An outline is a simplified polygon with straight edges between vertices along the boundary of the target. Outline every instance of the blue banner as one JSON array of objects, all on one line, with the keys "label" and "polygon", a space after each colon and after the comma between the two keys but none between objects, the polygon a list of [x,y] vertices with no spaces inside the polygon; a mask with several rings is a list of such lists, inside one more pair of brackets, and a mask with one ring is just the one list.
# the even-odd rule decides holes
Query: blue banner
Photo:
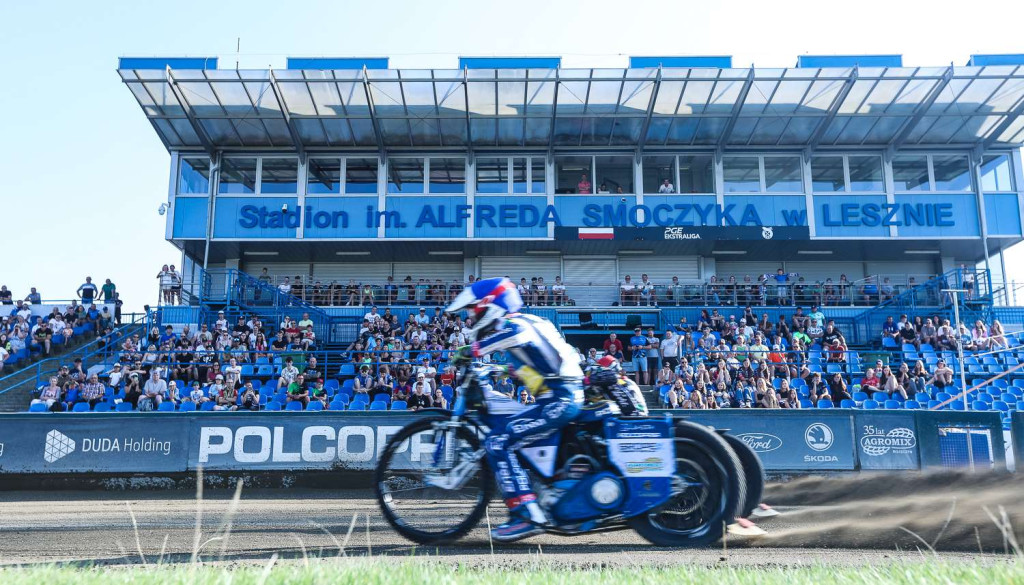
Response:
[{"label": "blue banner", "polygon": [[915,419],[913,413],[901,412],[874,412],[859,413],[855,420],[856,441],[862,470],[911,470],[920,468]]},{"label": "blue banner", "polygon": [[853,445],[853,416],[848,413],[829,413],[799,410],[785,412],[738,409],[711,411],[673,411],[674,416],[724,430],[748,444],[759,456],[766,470],[806,471],[843,470],[856,470],[856,456]]}]

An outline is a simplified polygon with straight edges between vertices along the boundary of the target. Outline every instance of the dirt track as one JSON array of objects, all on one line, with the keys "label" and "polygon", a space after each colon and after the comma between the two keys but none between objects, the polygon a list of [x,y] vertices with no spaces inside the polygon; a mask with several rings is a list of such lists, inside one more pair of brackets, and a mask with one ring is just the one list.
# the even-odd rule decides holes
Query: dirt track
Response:
[{"label": "dirt track", "polygon": [[[1006,559],[1005,554],[979,553],[979,541],[987,551],[1003,551],[1004,538],[982,509],[986,507],[998,517],[1002,504],[1013,526],[1024,525],[1024,499],[1018,478],[912,477],[895,485],[893,478],[864,476],[841,480],[803,480],[769,487],[768,497],[783,515],[758,522],[770,534],[756,539],[729,537],[726,549],[681,550],[652,547],[631,532],[623,531],[569,538],[544,535],[512,545],[496,545],[493,557],[483,525],[455,547],[436,549],[413,548],[386,525],[368,491],[331,492],[323,490],[244,490],[233,515],[231,491],[207,491],[202,502],[202,558],[257,563],[277,552],[281,558],[336,554],[343,543],[346,555],[413,555],[458,554],[461,561],[482,564],[516,562],[542,551],[545,562],[569,565],[667,565],[680,563],[764,565],[795,565],[811,563],[853,565],[929,555],[925,540],[948,559]],[[179,562],[190,561],[195,545],[197,502],[194,493],[182,491],[116,492],[0,492],[0,564],[93,560],[108,563],[139,563],[139,544],[147,561]],[[489,513],[495,522],[505,516],[497,506]],[[128,503],[138,525],[137,545]],[[231,517],[230,535],[224,540],[225,522]],[[354,514],[357,524],[346,540]]]}]

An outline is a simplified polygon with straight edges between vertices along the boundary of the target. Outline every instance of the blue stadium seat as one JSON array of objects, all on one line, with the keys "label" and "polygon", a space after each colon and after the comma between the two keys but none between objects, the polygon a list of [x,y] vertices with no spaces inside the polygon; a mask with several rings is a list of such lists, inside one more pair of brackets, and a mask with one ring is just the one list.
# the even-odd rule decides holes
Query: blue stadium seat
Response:
[{"label": "blue stadium seat", "polygon": [[976,400],[971,403],[971,410],[978,411],[989,411],[989,404],[986,402],[980,400]]},{"label": "blue stadium seat", "polygon": [[131,402],[123,401],[116,405],[115,410],[118,412],[130,412],[134,410],[134,407]]},{"label": "blue stadium seat", "polygon": [[890,400],[885,400],[883,404],[885,409],[901,409],[901,404],[898,400],[888,399]]},{"label": "blue stadium seat", "polygon": [[273,376],[274,372],[274,367],[268,364],[264,364],[258,366],[256,373],[257,376],[264,377],[268,378]]},{"label": "blue stadium seat", "polygon": [[354,365],[350,363],[346,363],[341,365],[339,372],[339,376],[355,376],[355,372]]},{"label": "blue stadium seat", "polygon": [[384,402],[380,401],[375,401],[370,404],[369,410],[374,411],[388,410],[388,404]]},{"label": "blue stadium seat", "polygon": [[324,410],[323,406],[324,406],[322,402],[318,400],[311,400],[309,404],[306,409],[306,411],[320,411]]},{"label": "blue stadium seat", "polygon": [[389,405],[391,401],[391,397],[389,394],[381,393],[374,396],[372,402],[382,402],[387,405]]},{"label": "blue stadium seat", "polygon": [[349,393],[353,393],[354,383],[354,379],[345,379],[341,384],[341,390]]},{"label": "blue stadium seat", "polygon": [[929,394],[925,392],[919,392],[915,394],[915,401],[922,403],[926,403],[932,398]]},{"label": "blue stadium seat", "polygon": [[366,393],[356,393],[352,398],[352,402],[360,402],[369,403],[370,401],[369,395]]},{"label": "blue stadium seat", "polygon": [[949,401],[952,397],[951,393],[944,392],[939,392],[935,395],[935,399],[941,402]]},{"label": "blue stadium seat", "polygon": [[828,374],[844,373],[842,365],[837,363],[830,363],[826,365],[826,370]]},{"label": "blue stadium seat", "polygon": [[1024,411],[1024,401],[1017,401],[1016,404],[1016,410],[1020,411]]},{"label": "blue stadium seat", "polygon": [[202,403],[199,409],[202,412],[213,412],[216,405],[213,401],[208,401]]},{"label": "blue stadium seat", "polygon": [[78,402],[73,405],[72,412],[80,413],[81,412],[90,412],[91,410],[90,404],[87,402]]},{"label": "blue stadium seat", "polygon": [[916,410],[920,408],[920,403],[916,400],[908,400],[903,403],[903,409]]},{"label": "blue stadium seat", "polygon": [[799,401],[801,408],[813,408],[814,406],[813,402],[809,399],[805,398],[801,398]]},{"label": "blue stadium seat", "polygon": [[854,392],[852,396],[854,401],[858,405],[862,405],[865,401],[869,399],[868,393],[863,392]]},{"label": "blue stadium seat", "polygon": [[934,409],[939,406],[941,402],[933,399],[928,401],[927,406],[928,410]]},{"label": "blue stadium seat", "polygon": [[337,379],[327,379],[324,384],[324,388],[328,390],[332,390],[336,391],[340,388],[340,384]]},{"label": "blue stadium seat", "polygon": [[282,411],[281,404],[275,401],[272,401],[267,403],[265,410],[270,411]]},{"label": "blue stadium seat", "polygon": [[48,412],[48,407],[43,403],[35,403],[30,405],[28,412],[39,413]]},{"label": "blue stadium seat", "polygon": [[348,405],[348,411],[363,411],[367,410],[367,401],[362,401],[356,400]]},{"label": "blue stadium seat", "polygon": [[984,391],[976,393],[976,399],[986,403],[992,403],[994,400],[994,398],[986,392]]},{"label": "blue stadium seat", "polygon": [[196,407],[195,403],[191,402],[183,402],[179,408],[179,412],[196,412]]},{"label": "blue stadium seat", "polygon": [[889,350],[895,350],[899,349],[899,347],[895,340],[891,337],[887,335],[882,338],[882,348]]},{"label": "blue stadium seat", "polygon": [[328,406],[328,410],[335,411],[341,411],[345,410],[346,402],[336,400],[332,400]]},{"label": "blue stadium seat", "polygon": [[955,401],[950,404],[950,409],[952,410],[961,411],[965,410],[965,408],[963,402],[959,400]]},{"label": "blue stadium seat", "polygon": [[889,395],[884,392],[874,392],[872,395],[872,399],[879,403],[883,403],[889,399]]},{"label": "blue stadium seat", "polygon": [[285,410],[290,411],[303,411],[303,406],[302,402],[298,401],[293,401],[286,404]]},{"label": "blue stadium seat", "polygon": [[248,379],[254,375],[254,366],[250,364],[244,364],[239,367],[241,368],[240,373],[243,379]]},{"label": "blue stadium seat", "polygon": [[96,404],[94,408],[94,412],[110,412],[112,409],[112,402],[104,401]]},{"label": "blue stadium seat", "polygon": [[817,403],[817,408],[822,409],[829,409],[834,408],[834,404],[831,400],[821,399]]},{"label": "blue stadium seat", "polygon": [[840,407],[845,409],[846,408],[854,408],[856,407],[856,403],[854,400],[850,399],[843,399],[840,404]]},{"label": "blue stadium seat", "polygon": [[997,400],[992,403],[992,409],[997,411],[1004,412],[1009,412],[1010,409],[1008,403],[1002,400]]},{"label": "blue stadium seat", "polygon": [[266,356],[258,356],[255,360],[254,364],[258,366],[261,365],[266,365],[270,364],[270,359]]},{"label": "blue stadium seat", "polygon": [[175,412],[175,406],[173,402],[168,401],[164,401],[160,403],[156,411],[163,412]]},{"label": "blue stadium seat", "polygon": [[874,400],[865,400],[861,408],[872,410],[870,409],[879,409],[879,403]]},{"label": "blue stadium seat", "polygon": [[391,404],[391,410],[407,410],[407,401],[397,400]]},{"label": "blue stadium seat", "polygon": [[1015,395],[1011,393],[1007,392],[1003,392],[998,399],[1008,404],[1015,404],[1017,399]]}]

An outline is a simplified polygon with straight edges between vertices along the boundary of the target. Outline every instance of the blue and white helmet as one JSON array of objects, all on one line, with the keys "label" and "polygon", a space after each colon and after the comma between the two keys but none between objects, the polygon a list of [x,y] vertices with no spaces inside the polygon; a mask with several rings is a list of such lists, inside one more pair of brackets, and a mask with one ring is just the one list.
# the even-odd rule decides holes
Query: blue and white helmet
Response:
[{"label": "blue and white helmet", "polygon": [[461,292],[444,311],[453,313],[466,309],[472,309],[474,321],[473,325],[469,332],[471,340],[475,340],[480,332],[506,314],[519,311],[522,307],[523,303],[515,285],[507,278],[492,278],[478,280]]}]

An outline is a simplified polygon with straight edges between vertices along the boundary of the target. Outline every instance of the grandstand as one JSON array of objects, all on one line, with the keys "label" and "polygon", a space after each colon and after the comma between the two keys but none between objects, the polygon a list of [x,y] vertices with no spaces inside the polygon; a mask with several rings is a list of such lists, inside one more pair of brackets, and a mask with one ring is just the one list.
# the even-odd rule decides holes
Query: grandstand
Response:
[{"label": "grandstand", "polygon": [[[1024,316],[1006,276],[1004,251],[1023,239],[1024,58],[975,54],[966,66],[904,67],[900,56],[802,59],[789,69],[732,68],[729,58],[635,57],[622,69],[565,69],[552,59],[464,59],[457,69],[395,70],[379,59],[301,59],[265,72],[218,69],[216,59],[121,59],[117,70],[171,155],[166,238],[182,252],[182,291],[82,357],[102,378],[83,400],[84,380],[59,380],[55,401],[29,397],[28,382],[17,387],[19,410],[133,410],[153,369],[176,382],[177,400],[165,389],[153,410],[397,410],[421,401],[414,388],[422,372],[429,405],[453,400],[452,380],[443,368],[449,351],[459,344],[461,324],[438,310],[474,277],[508,276],[521,287],[528,311],[552,320],[585,357],[615,332],[624,344],[623,363],[631,373],[640,364],[628,347],[637,327],[658,340],[647,356],[649,401],[664,406],[823,408],[996,410],[1006,414],[1022,409]],[[680,340],[674,357],[688,362],[657,382],[667,330]],[[53,368],[34,366],[36,393],[45,392]],[[299,371],[320,381],[290,393],[288,387]],[[893,374],[864,382],[879,358]],[[887,328],[908,316],[914,336]],[[955,331],[957,311],[968,332]],[[845,391],[828,382],[838,373]]]}]

